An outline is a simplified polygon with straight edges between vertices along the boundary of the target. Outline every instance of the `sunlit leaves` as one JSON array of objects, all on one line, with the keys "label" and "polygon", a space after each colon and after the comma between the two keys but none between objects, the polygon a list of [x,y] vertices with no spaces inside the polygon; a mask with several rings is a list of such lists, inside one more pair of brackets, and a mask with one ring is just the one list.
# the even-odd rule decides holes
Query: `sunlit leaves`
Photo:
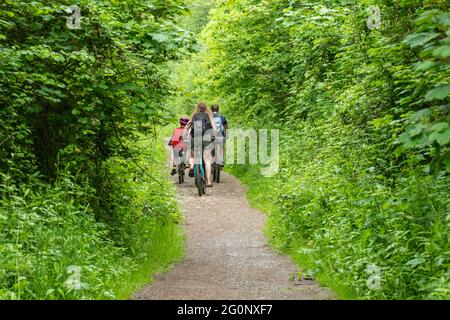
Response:
[{"label": "sunlit leaves", "polygon": [[419,47],[424,45],[428,43],[430,41],[438,37],[440,33],[432,32],[422,32],[424,33],[413,34],[407,37],[406,37],[404,41],[413,48]]},{"label": "sunlit leaves", "polygon": [[425,97],[425,101],[439,100],[443,100],[449,96],[450,92],[450,85],[441,85],[427,92],[427,93]]},{"label": "sunlit leaves", "polygon": [[417,71],[421,72],[426,71],[433,67],[437,65],[438,64],[434,61],[430,60],[424,60],[426,61],[422,61],[415,64],[414,67]]},{"label": "sunlit leaves", "polygon": [[433,56],[437,57],[442,59],[450,57],[450,46],[448,45],[444,46],[439,47],[433,51]]},{"label": "sunlit leaves", "polygon": [[[428,114],[418,112],[408,119],[411,126],[407,127],[404,134],[398,139],[407,148],[416,148],[421,150],[425,147],[429,147],[433,150],[434,158],[432,162],[434,169],[439,169],[443,159],[440,155],[442,150],[447,150],[450,145],[450,138],[445,128],[448,112],[448,104],[450,92],[450,76],[449,67],[450,47],[448,43],[448,33],[450,25],[450,14],[436,9],[423,12],[415,21],[417,32],[409,35],[403,41],[414,50],[420,50],[419,55],[422,60],[414,64],[414,73],[411,73],[410,86],[415,91],[409,97],[405,97],[400,101],[404,105],[410,104],[412,109],[417,105],[430,105],[434,108],[427,108]],[[423,126],[422,140],[415,138],[415,131],[418,126]]]}]

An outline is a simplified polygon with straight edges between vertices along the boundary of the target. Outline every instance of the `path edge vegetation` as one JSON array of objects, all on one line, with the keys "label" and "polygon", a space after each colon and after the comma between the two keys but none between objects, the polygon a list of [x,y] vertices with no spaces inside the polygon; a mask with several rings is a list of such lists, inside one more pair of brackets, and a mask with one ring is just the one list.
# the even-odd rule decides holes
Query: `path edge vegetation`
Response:
[{"label": "path edge vegetation", "polygon": [[[259,210],[267,216],[264,233],[271,247],[280,252],[289,256],[292,261],[299,267],[298,274],[295,276],[300,279],[303,277],[312,278],[317,281],[320,285],[331,289],[336,294],[338,299],[347,299],[349,300],[360,299],[350,286],[336,280],[331,271],[327,269],[323,269],[317,273],[313,271],[315,267],[314,258],[310,255],[297,252],[302,247],[294,247],[288,248],[283,246],[276,237],[272,230],[277,227],[277,223],[270,217],[277,209],[269,199],[271,199],[270,195],[273,195],[271,188],[267,186],[267,179],[272,179],[263,177],[258,174],[254,174],[246,168],[239,166],[233,165],[226,167],[225,171],[236,177],[240,182],[246,186],[246,196],[250,205],[254,208]],[[259,197],[261,193],[267,194],[267,197]]]},{"label": "path edge vegetation", "polygon": [[[145,189],[145,193],[142,196],[143,201],[135,203],[136,208],[160,221],[156,225],[153,223],[147,226],[152,233],[149,234],[151,246],[147,247],[141,248],[142,253],[148,258],[139,262],[135,271],[130,271],[128,275],[119,280],[114,287],[114,291],[118,292],[117,299],[126,299],[131,298],[134,293],[144,286],[152,283],[155,275],[168,271],[171,267],[182,259],[184,255],[184,249],[185,235],[182,226],[183,218],[180,205],[176,197],[177,190],[171,179],[168,179],[167,154],[166,143],[162,140],[167,136],[165,128],[159,128],[157,137],[150,137],[152,152],[148,150],[149,146],[141,143],[135,147],[144,149],[147,148],[147,152],[143,152],[143,157],[140,163],[143,167],[147,167],[152,178],[160,183],[154,184],[149,183],[150,187]],[[142,184],[138,185],[138,181],[135,186],[142,191]],[[152,197],[146,197],[149,191]],[[153,161],[153,165],[147,165]],[[144,179],[150,179],[144,175]]]}]

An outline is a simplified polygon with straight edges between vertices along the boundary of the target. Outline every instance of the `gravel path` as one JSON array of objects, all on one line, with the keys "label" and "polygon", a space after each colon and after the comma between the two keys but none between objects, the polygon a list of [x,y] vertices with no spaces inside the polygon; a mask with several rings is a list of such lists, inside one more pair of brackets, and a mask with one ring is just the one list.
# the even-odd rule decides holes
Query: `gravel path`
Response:
[{"label": "gravel path", "polygon": [[287,256],[279,253],[270,248],[262,231],[265,223],[265,215],[249,206],[245,193],[245,189],[236,178],[223,173],[221,183],[207,189],[207,195],[199,198],[192,178],[186,177],[186,183],[178,188],[180,201],[185,216],[184,229],[187,236],[185,258],[168,272],[157,276],[152,284],[147,285],[134,295],[133,299],[212,299],[216,300],[239,299],[334,299],[333,295],[328,289],[322,288],[312,281],[292,281],[297,269]]}]

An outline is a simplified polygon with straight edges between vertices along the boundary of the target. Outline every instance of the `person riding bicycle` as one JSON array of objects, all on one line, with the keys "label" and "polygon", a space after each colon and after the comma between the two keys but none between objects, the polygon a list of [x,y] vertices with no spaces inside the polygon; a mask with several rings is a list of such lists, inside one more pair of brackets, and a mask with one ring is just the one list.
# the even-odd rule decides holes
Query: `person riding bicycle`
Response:
[{"label": "person riding bicycle", "polygon": [[188,158],[187,151],[188,153],[188,149],[183,137],[186,126],[189,122],[189,118],[184,117],[179,120],[180,127],[175,129],[169,142],[169,144],[172,148],[172,152],[170,153],[171,157],[171,161],[173,165],[171,173],[172,176],[176,174],[177,170],[177,165],[180,163],[178,162],[183,160],[180,156],[180,151],[184,151],[184,159]]},{"label": "person riding bicycle", "polygon": [[[194,109],[191,116],[191,120],[185,130],[185,134],[189,128],[190,129],[191,143],[191,155],[190,162],[191,168],[189,172],[190,177],[194,177],[194,164],[197,159],[195,159],[195,148],[201,148],[203,152],[203,158],[205,166],[206,176],[206,187],[212,187],[211,171],[212,161],[212,153],[211,142],[215,137],[215,128],[212,113],[205,103],[201,102]],[[200,132],[202,136],[196,136]]]},{"label": "person riding bicycle", "polygon": [[220,135],[221,139],[217,139],[216,143],[218,146],[218,153],[215,160],[217,164],[219,164],[223,167],[224,156],[225,142],[227,134],[228,126],[228,122],[226,118],[222,115],[219,114],[219,106],[217,105],[212,105],[211,108],[212,113],[215,126],[218,134]]}]

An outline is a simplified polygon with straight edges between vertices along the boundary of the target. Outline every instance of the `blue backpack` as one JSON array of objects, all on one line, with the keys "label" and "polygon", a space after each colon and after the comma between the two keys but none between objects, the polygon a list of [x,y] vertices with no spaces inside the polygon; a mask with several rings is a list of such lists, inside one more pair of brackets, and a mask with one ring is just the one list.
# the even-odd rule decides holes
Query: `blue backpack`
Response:
[{"label": "blue backpack", "polygon": [[221,133],[223,134],[224,132],[224,128],[222,120],[222,117],[217,114],[219,113],[214,112],[213,114],[213,118],[216,130]]}]

